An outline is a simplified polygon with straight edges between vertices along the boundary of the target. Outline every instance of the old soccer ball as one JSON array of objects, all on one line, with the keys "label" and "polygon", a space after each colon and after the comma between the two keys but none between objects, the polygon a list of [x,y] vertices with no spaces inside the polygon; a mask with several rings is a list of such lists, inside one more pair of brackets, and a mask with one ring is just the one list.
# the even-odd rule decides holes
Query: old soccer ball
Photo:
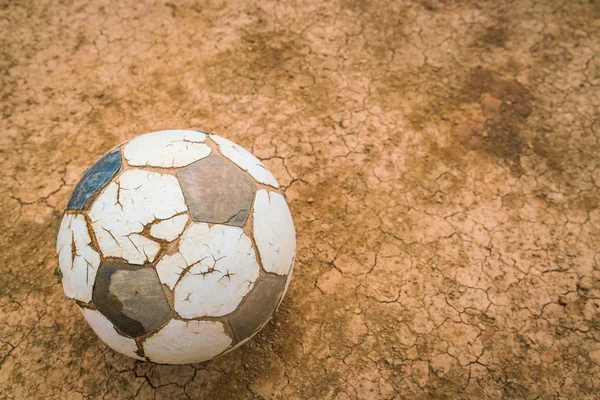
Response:
[{"label": "old soccer ball", "polygon": [[57,249],[65,294],[78,304],[85,318],[97,335],[111,348],[132,358],[167,364],[185,364],[205,361],[238,347],[259,331],[268,321],[283,299],[290,281],[295,255],[295,233],[291,213],[274,177],[260,161],[244,148],[222,137],[204,132],[187,130],[168,130],[141,135],[108,152],[83,174],[69,201],[58,232]]}]

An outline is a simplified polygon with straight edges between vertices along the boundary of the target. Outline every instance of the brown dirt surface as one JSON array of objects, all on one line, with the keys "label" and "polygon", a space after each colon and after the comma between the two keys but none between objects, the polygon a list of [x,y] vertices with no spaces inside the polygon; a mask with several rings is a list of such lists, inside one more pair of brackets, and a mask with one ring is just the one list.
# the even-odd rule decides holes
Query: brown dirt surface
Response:
[{"label": "brown dirt surface", "polygon": [[[260,1],[256,3],[211,1],[92,1],[0,0],[0,247],[0,398],[13,399],[186,399],[598,399],[600,391],[600,142],[600,2],[593,0]],[[212,362],[189,366],[163,366],[131,360],[108,349],[85,323],[74,302],[64,296],[56,273],[55,236],[61,211],[84,169],[110,148],[138,134],[168,128],[202,129],[225,135],[254,152],[275,173],[289,200],[297,228],[298,252],[292,285],[275,319],[249,344]]]}]

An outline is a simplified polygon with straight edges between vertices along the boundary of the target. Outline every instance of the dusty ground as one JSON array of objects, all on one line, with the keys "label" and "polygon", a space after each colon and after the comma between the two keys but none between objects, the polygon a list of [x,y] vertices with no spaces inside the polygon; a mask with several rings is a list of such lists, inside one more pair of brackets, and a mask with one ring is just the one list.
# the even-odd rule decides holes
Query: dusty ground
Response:
[{"label": "dusty ground", "polygon": [[[598,399],[600,388],[600,217],[600,121],[600,4],[594,0],[544,1],[350,1],[264,2],[254,5],[196,2],[1,1],[0,6],[0,203],[3,212],[0,221],[0,399],[154,398],[417,399],[425,398]],[[204,129],[230,137],[259,155],[284,186],[296,221],[298,252],[294,281],[276,319],[246,347],[207,364],[173,367],[136,362],[111,351],[96,338],[73,303],[64,297],[56,274],[55,236],[60,214],[82,171],[109,148],[137,134],[172,127]]]}]

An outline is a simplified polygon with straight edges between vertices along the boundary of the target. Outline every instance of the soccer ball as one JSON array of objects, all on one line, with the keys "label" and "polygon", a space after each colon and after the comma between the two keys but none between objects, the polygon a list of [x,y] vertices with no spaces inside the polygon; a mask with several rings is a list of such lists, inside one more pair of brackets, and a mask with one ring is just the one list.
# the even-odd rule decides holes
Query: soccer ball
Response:
[{"label": "soccer ball", "polygon": [[205,361],[236,348],[256,334],[268,321],[283,299],[290,281],[295,255],[295,233],[291,213],[274,177],[261,162],[248,151],[223,137],[199,131],[183,130],[167,130],[141,135],[108,152],[83,174],[69,201],[58,232],[57,249],[65,294],[77,302],[86,320],[99,337],[113,349],[135,359],[168,364],[185,364]]}]

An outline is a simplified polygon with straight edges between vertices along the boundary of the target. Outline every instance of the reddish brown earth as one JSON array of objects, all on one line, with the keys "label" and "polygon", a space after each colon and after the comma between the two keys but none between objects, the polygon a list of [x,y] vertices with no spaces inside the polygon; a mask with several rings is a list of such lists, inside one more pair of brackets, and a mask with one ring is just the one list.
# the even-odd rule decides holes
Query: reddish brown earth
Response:
[{"label": "reddish brown earth", "polygon": [[[427,398],[598,399],[600,395],[600,142],[600,4],[594,0],[544,1],[467,1],[451,0],[259,2],[133,2],[0,0],[0,231],[0,399],[154,398],[229,399],[423,399]],[[99,341],[60,287],[54,250],[57,223],[69,195],[83,170],[111,147],[140,133],[174,127],[208,130],[231,138],[259,155],[283,185],[297,225],[298,250],[294,281],[277,317],[250,344],[210,363],[176,367],[137,362],[115,353]]]}]

